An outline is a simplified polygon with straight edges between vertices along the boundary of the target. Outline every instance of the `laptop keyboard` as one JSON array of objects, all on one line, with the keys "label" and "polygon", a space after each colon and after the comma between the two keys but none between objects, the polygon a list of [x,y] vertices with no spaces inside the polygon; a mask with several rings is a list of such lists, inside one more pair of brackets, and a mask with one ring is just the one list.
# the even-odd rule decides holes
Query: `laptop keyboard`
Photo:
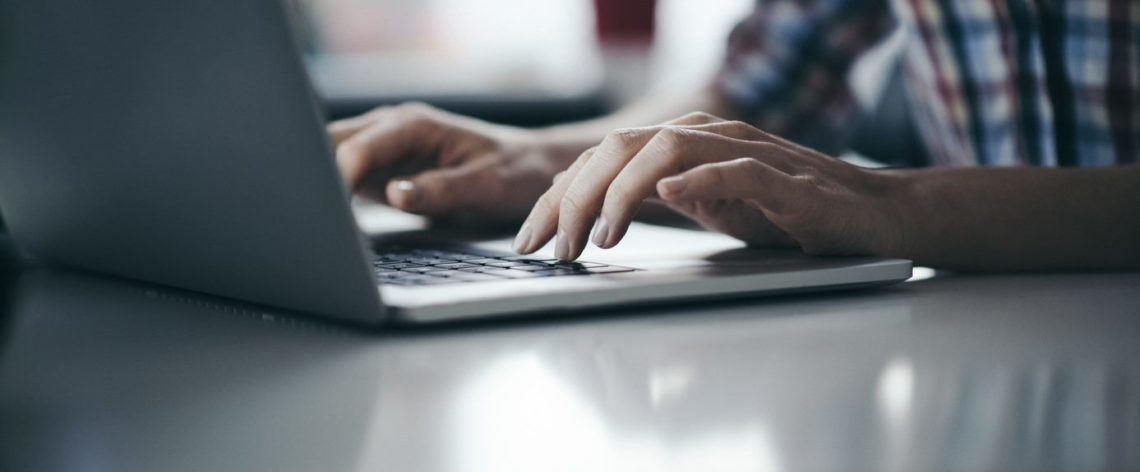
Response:
[{"label": "laptop keyboard", "polygon": [[416,286],[561,276],[577,276],[631,272],[637,269],[590,262],[561,262],[555,259],[538,259],[521,256],[505,256],[482,254],[453,250],[415,249],[395,246],[378,248],[375,253],[373,266],[378,279],[382,284],[407,286]]}]

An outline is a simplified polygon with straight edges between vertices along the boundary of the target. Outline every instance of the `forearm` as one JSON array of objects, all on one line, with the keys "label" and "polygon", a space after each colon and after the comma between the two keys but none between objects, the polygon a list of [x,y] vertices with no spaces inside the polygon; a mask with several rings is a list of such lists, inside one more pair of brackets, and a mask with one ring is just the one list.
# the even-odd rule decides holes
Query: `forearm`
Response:
[{"label": "forearm", "polygon": [[900,193],[902,242],[893,255],[910,258],[923,265],[959,270],[1110,269],[1140,269],[1140,165],[1114,168],[1065,170],[1033,168],[999,169],[938,169],[897,172],[903,189]]}]

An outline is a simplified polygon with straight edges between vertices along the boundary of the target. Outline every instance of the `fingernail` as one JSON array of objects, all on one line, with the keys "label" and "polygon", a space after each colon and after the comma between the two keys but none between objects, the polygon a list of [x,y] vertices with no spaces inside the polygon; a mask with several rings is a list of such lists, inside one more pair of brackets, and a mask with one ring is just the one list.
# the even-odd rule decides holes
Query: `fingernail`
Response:
[{"label": "fingernail", "polygon": [[532,233],[529,221],[528,222],[523,224],[514,240],[512,247],[515,252],[521,254],[530,246],[531,233]]},{"label": "fingernail", "polygon": [[596,228],[592,237],[592,241],[597,247],[603,248],[608,239],[609,227],[606,217],[603,215],[598,219]]},{"label": "fingernail", "polygon": [[401,196],[400,198],[401,206],[408,208],[414,208],[418,202],[419,196],[419,189],[411,180],[398,180],[395,185],[397,190]]},{"label": "fingernail", "polygon": [[663,190],[665,194],[676,195],[683,193],[687,186],[686,180],[681,176],[676,176],[663,179],[659,182],[662,191]]},{"label": "fingernail", "polygon": [[557,259],[564,261],[569,260],[570,244],[565,232],[560,230],[557,234],[556,239],[556,246],[555,255]]}]

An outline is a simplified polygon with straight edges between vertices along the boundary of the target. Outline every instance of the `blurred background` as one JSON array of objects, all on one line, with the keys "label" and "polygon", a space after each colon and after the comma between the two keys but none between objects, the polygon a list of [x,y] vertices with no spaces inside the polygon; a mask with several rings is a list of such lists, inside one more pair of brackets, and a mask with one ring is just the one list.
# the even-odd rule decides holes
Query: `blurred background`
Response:
[{"label": "blurred background", "polygon": [[[647,94],[688,94],[707,84],[723,63],[729,31],[755,8],[755,0],[284,0],[292,11],[299,42],[312,77],[330,120],[353,116],[383,105],[419,100],[447,110],[503,124],[533,127],[592,118],[612,111]],[[920,166],[924,154],[911,129],[897,58],[906,39],[898,32],[858,62],[848,77],[864,115],[853,123],[854,134],[844,158],[866,165]],[[0,215],[0,259],[9,251]],[[905,130],[886,135],[883,130]]]},{"label": "blurred background", "polygon": [[[534,127],[601,116],[647,94],[689,93],[707,84],[723,62],[729,31],[752,11],[757,0],[334,0],[285,0],[292,10],[299,41],[316,86],[331,120],[356,115],[378,106],[410,101],[423,101],[448,110],[504,124]],[[893,88],[902,91],[895,63],[903,38],[897,35],[857,65],[850,78],[867,116],[857,124],[852,149],[878,163],[908,166],[896,156],[922,156],[910,132],[886,139],[866,130],[908,128],[903,94],[882,93]],[[4,254],[3,222],[0,216],[0,255]]]},{"label": "blurred background", "polygon": [[752,9],[754,0],[425,0],[292,0],[311,72],[333,118],[356,114],[378,105],[411,100],[423,100],[451,110],[498,122],[532,126],[586,118],[607,112],[643,94],[703,86],[721,63],[729,30]]}]

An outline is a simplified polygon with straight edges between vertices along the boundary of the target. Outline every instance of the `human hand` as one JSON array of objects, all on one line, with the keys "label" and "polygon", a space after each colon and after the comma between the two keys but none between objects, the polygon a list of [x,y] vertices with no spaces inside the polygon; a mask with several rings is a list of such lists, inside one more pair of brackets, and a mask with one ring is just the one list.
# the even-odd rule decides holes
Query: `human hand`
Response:
[{"label": "human hand", "polygon": [[902,242],[900,197],[905,180],[894,174],[860,168],[784,140],[741,122],[728,121],[698,112],[659,126],[614,131],[598,146],[582,154],[538,200],[515,240],[515,250],[523,254],[532,253],[556,236],[556,258],[573,261],[582,253],[591,227],[597,222],[592,241],[601,248],[612,248],[620,242],[640,205],[647,200],[658,200],[709,228],[725,233],[756,246],[797,246],[812,254],[888,254]]},{"label": "human hand", "polygon": [[531,131],[493,124],[449,113],[426,105],[413,103],[379,108],[360,116],[331,123],[327,129],[337,147],[337,163],[346,182],[353,191],[409,212],[432,216],[465,216],[494,219],[509,219],[523,216],[540,194],[547,188],[552,176],[566,167],[578,151],[560,152]]}]

